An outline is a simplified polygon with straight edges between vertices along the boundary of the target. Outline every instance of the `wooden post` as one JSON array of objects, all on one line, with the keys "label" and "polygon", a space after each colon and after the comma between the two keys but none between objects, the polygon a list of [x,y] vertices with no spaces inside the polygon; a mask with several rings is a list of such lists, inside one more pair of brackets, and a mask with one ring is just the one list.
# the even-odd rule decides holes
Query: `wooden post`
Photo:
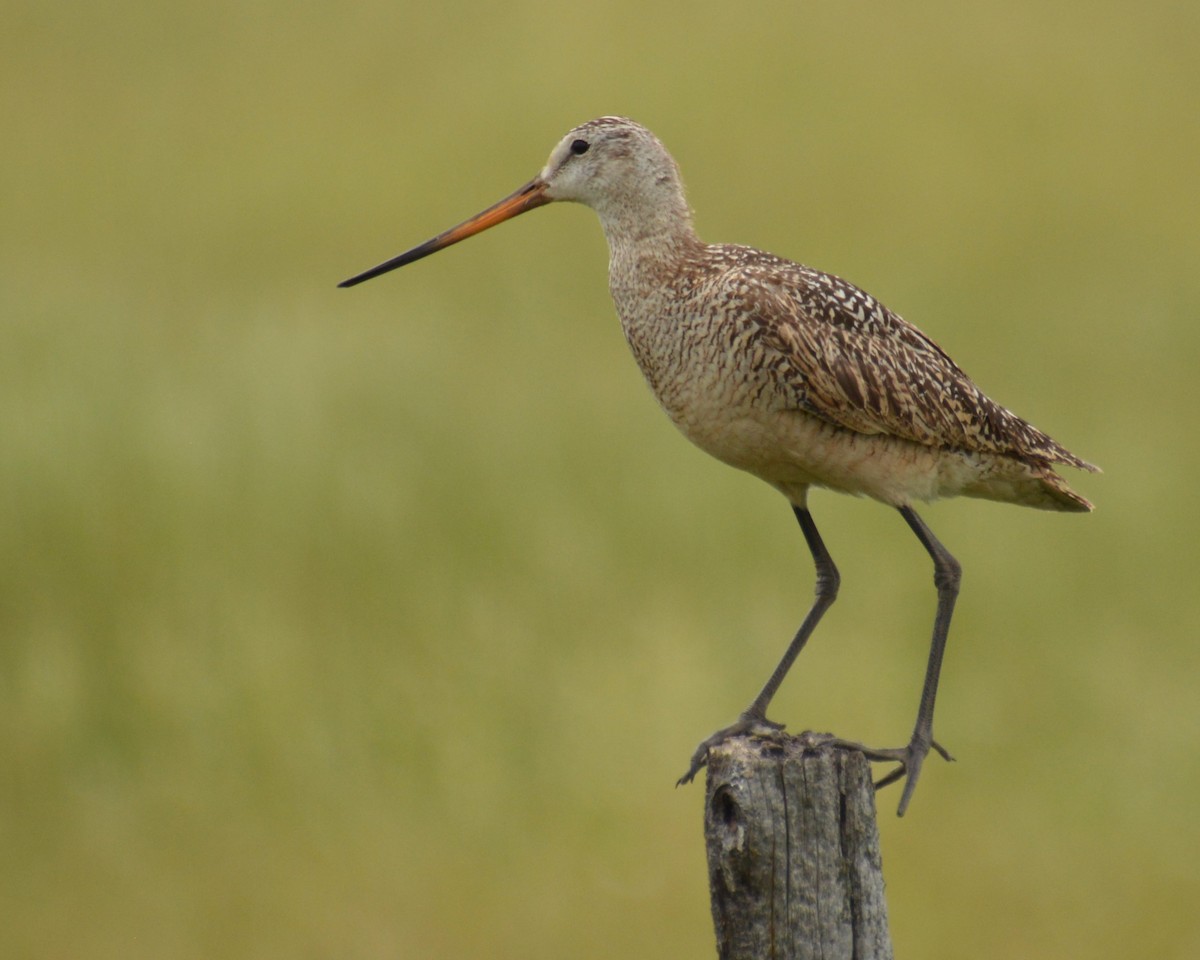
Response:
[{"label": "wooden post", "polygon": [[713,916],[720,960],[891,960],[892,956],[870,767],[862,753],[832,745],[824,735],[806,733],[777,739],[735,738],[710,750],[707,777],[705,828]]}]

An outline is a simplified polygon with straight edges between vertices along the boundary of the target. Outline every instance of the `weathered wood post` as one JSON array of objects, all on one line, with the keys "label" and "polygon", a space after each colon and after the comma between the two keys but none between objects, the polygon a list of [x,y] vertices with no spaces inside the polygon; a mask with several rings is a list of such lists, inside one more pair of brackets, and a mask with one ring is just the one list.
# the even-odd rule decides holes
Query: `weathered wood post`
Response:
[{"label": "weathered wood post", "polygon": [[712,908],[720,960],[890,960],[893,956],[889,933],[871,772],[863,753],[831,745],[823,735],[804,734],[772,740],[735,738],[709,751],[705,827]]}]

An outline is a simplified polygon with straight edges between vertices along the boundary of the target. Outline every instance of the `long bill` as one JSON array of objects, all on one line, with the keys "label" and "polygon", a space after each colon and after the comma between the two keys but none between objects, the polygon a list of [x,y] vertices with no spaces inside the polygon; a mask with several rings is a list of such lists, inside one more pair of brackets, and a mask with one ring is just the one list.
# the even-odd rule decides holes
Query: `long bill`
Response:
[{"label": "long bill", "polygon": [[350,287],[420,259],[527,211],[551,202],[545,193],[548,185],[539,178],[535,178],[509,196],[467,220],[412,249],[348,279],[338,284],[339,288]]}]

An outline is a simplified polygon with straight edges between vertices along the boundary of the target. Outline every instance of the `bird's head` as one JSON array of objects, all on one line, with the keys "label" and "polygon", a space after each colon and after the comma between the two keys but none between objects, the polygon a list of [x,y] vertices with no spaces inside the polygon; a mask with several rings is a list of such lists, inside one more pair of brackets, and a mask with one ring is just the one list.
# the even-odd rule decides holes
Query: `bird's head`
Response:
[{"label": "bird's head", "polygon": [[517,191],[482,212],[421,245],[338,284],[348,287],[422,258],[527,211],[554,201],[575,201],[595,209],[611,239],[618,233],[629,236],[674,228],[681,223],[691,226],[678,169],[665,147],[648,129],[624,117],[602,117],[573,128],[558,142],[540,173]]}]

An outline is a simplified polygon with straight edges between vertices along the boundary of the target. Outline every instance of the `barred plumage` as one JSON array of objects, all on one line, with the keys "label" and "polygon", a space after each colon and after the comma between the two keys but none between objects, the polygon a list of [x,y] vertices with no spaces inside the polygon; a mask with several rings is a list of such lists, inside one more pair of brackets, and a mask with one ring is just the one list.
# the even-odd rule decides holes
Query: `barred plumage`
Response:
[{"label": "barred plumage", "polygon": [[817,599],[769,681],[737,721],[701,743],[682,782],[689,781],[706,761],[708,748],[738,734],[774,735],[780,728],[766,719],[767,705],[818,621],[836,595],[839,577],[807,508],[808,490],[816,485],[876,499],[898,509],[934,561],[938,608],[917,722],[907,747],[867,751],[870,757],[900,764],[880,785],[908,775],[899,810],[903,814],[929,749],[950,757],[932,738],[933,709],[944,646],[959,581],[959,565],[913,510],[913,503],[960,494],[1061,511],[1090,511],[1091,505],[1054,472],[1055,464],[1097,470],[1045,434],[987,397],[935,342],[861,289],[838,277],[745,246],[705,244],[696,237],[677,165],[651,131],[623,117],[604,117],[574,128],[558,143],[540,174],[506,199],[437,237],[341,284],[346,287],[418,259],[528,210],[558,200],[583,202],[597,212],[610,246],[610,290],[632,352],[659,403],[687,437],[717,458],[761,477],[788,497],[817,568]]}]

